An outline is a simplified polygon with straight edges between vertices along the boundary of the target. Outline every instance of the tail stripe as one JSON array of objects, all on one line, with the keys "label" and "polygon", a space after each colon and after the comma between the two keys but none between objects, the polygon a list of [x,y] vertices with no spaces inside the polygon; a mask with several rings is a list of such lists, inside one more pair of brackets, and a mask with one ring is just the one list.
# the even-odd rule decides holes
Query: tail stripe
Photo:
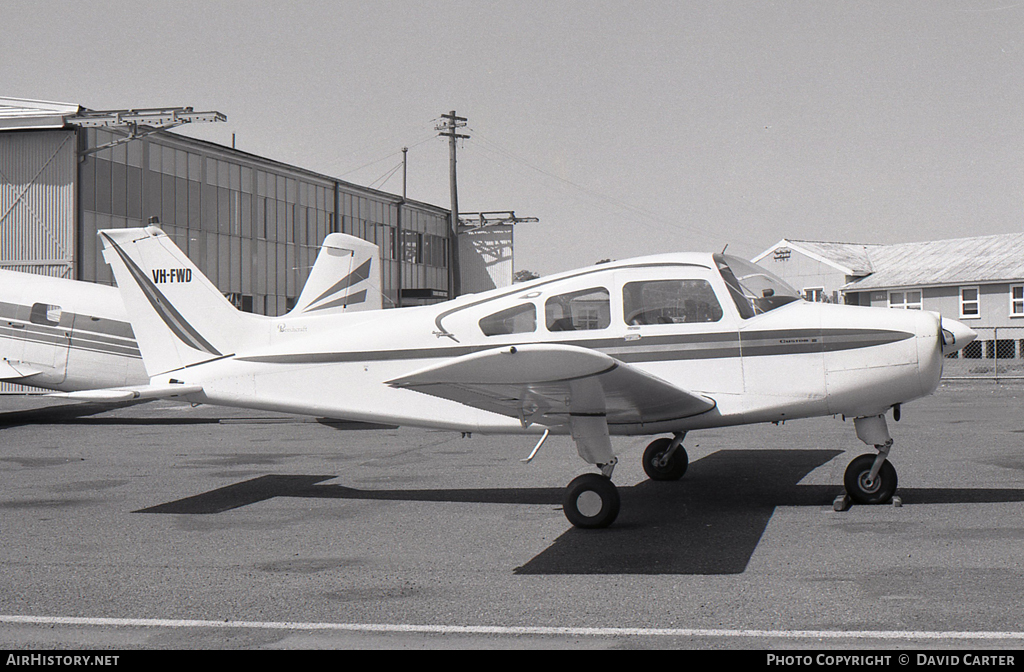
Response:
[{"label": "tail stripe", "polygon": [[311,312],[319,310],[328,309],[343,306],[353,305],[365,302],[368,292],[363,290],[320,305],[313,308],[307,308],[305,312]]},{"label": "tail stripe", "polygon": [[104,233],[100,233],[117,253],[122,260],[155,311],[161,318],[174,335],[190,347],[219,357],[223,355],[198,332],[173,306],[145,274],[117,244],[117,243]]},{"label": "tail stripe", "polygon": [[[356,284],[368,278],[370,272],[371,260],[368,259],[356,269],[336,283],[311,302],[311,305],[347,288],[351,287]],[[350,301],[350,303],[355,303],[355,301]]]}]

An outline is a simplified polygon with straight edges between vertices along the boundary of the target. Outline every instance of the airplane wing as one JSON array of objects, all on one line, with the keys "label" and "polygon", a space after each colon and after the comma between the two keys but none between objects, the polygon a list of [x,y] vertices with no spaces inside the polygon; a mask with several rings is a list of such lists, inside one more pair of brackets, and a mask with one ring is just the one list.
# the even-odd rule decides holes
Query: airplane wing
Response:
[{"label": "airplane wing", "polygon": [[549,426],[574,424],[573,418],[605,416],[608,425],[658,422],[682,418],[703,413],[715,407],[715,401],[700,394],[683,389],[597,351],[570,345],[548,344],[529,344],[488,350],[458,357],[387,382],[392,387],[409,389],[518,419],[526,426],[533,423]]},{"label": "airplane wing", "polygon": [[174,398],[202,392],[202,385],[169,384],[101,389],[59,393],[51,393],[46,396],[93,402],[110,402]]},{"label": "airplane wing", "polygon": [[0,380],[24,378],[43,372],[45,369],[34,365],[30,365],[23,362],[14,361],[3,359],[0,362]]}]

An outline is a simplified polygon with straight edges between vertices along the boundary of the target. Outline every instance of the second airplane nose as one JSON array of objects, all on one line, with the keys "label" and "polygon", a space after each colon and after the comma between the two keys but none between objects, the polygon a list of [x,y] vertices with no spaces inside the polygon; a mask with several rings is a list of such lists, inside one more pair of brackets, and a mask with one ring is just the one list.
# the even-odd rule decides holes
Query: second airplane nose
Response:
[{"label": "second airplane nose", "polygon": [[974,331],[959,321],[947,318],[941,318],[942,353],[945,355],[958,351],[977,338],[978,334]]}]

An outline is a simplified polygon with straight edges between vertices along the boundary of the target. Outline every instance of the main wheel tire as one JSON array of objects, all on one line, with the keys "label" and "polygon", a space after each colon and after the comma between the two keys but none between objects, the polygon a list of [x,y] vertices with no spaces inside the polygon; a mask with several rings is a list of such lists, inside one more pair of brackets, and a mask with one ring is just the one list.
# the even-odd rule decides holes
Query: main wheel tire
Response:
[{"label": "main wheel tire", "polygon": [[573,480],[568,486],[563,501],[563,510],[570,523],[577,527],[588,529],[607,527],[615,520],[619,512],[620,500],[616,487],[609,478],[598,474],[584,474]]},{"label": "main wheel tire", "polygon": [[688,456],[684,448],[680,445],[667,464],[663,466],[658,462],[668,450],[673,440],[668,438],[660,438],[650,443],[645,450],[642,460],[643,469],[650,479],[658,481],[670,481],[679,480],[686,472],[688,468]]},{"label": "main wheel tire", "polygon": [[888,460],[884,461],[877,476],[873,481],[869,478],[876,456],[871,454],[864,454],[852,460],[844,475],[844,483],[847,493],[853,501],[859,504],[881,504],[890,501],[897,488],[898,480],[896,470]]}]

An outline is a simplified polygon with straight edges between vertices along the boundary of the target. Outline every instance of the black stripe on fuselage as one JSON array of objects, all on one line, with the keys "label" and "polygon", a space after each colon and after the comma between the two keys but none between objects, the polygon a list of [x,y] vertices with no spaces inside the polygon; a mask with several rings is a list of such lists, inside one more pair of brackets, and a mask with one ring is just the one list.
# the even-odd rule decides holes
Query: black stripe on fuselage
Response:
[{"label": "black stripe on fuselage", "polygon": [[[28,321],[27,317],[31,314],[31,306],[22,306],[15,304],[0,302],[0,337],[14,340],[57,347],[68,347],[72,349],[133,358],[142,358],[129,323],[111,319],[67,312],[62,313],[61,324],[67,323],[70,327],[46,325]],[[72,338],[68,343],[68,333]]]},{"label": "black stripe on fuselage", "polygon": [[[567,340],[548,342],[533,342],[540,344],[569,345],[598,350],[620,361],[632,363],[658,361],[713,359],[747,356],[789,355],[832,352],[877,346],[913,338],[914,334],[900,331],[860,329],[816,329],[743,332],[726,332],[680,335],[648,336],[630,341],[621,338]],[[236,357],[241,361],[288,364],[334,363],[444,358],[456,357],[521,343],[495,344],[381,351],[306,353]]]}]

